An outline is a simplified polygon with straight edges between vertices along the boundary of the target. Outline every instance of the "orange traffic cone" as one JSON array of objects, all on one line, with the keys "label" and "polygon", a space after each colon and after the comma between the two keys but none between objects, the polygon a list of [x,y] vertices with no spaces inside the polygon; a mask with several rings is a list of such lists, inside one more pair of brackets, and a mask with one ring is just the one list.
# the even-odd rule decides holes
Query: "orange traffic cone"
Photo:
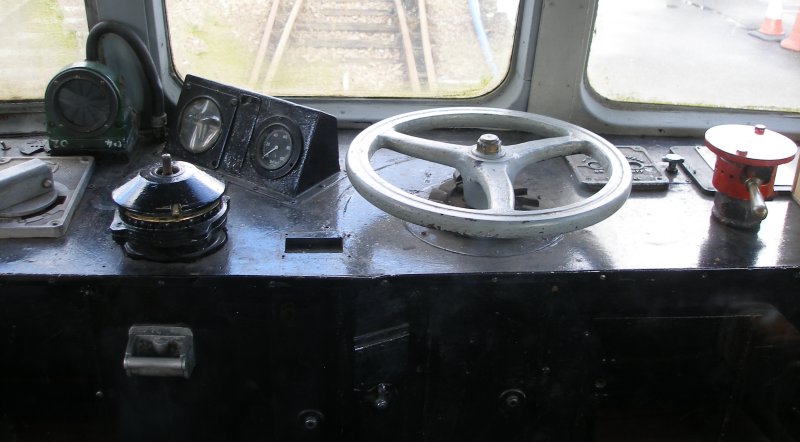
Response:
[{"label": "orange traffic cone", "polygon": [[792,29],[789,35],[786,39],[782,40],[780,44],[782,48],[800,52],[800,10],[798,10]]},{"label": "orange traffic cone", "polygon": [[782,0],[770,0],[763,20],[760,27],[757,31],[753,31],[748,34],[769,41],[777,41],[783,38],[784,34],[782,26],[782,18],[781,20],[783,9]]}]

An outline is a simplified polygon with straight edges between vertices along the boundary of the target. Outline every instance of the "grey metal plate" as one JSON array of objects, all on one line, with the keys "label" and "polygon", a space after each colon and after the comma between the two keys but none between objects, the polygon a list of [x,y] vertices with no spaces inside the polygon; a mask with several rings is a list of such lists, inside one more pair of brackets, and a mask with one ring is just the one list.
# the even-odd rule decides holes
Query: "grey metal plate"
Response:
[{"label": "grey metal plate", "polygon": [[702,146],[675,146],[670,148],[670,152],[677,154],[683,157],[684,161],[681,166],[687,174],[702,191],[709,194],[714,194],[716,191],[712,183],[713,175],[713,167],[709,166],[706,160],[701,153],[701,149],[709,150]]},{"label": "grey metal plate", "polygon": [[[669,185],[669,181],[660,168],[655,163],[644,148],[637,146],[616,146],[628,160],[633,174],[633,190],[665,190]],[[608,182],[608,172],[603,169],[601,164],[589,156],[581,154],[566,157],[568,163],[577,179],[585,186],[592,189],[599,189]]]},{"label": "grey metal plate", "polygon": [[[0,238],[56,238],[64,235],[91,176],[94,166],[94,158],[86,156],[80,157],[37,157],[48,164],[53,172],[53,177],[59,194],[54,203],[43,211],[26,216],[7,218],[0,218]],[[0,170],[20,164],[31,159],[23,157],[2,157],[0,161]]]}]

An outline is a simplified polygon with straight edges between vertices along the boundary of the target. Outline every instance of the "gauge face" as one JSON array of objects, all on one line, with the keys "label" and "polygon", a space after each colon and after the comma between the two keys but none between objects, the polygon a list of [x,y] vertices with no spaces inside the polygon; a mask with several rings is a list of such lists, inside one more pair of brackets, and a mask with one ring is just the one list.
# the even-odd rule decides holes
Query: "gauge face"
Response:
[{"label": "gauge face", "polygon": [[222,119],[220,109],[214,101],[206,97],[198,97],[185,106],[180,118],[179,125],[179,140],[181,145],[191,153],[198,154],[205,152],[216,144],[222,132]]},{"label": "gauge face", "polygon": [[261,132],[251,147],[250,154],[254,164],[259,173],[268,178],[277,178],[287,174],[295,165],[299,159],[302,148],[302,142],[299,130],[287,122],[268,124]]},{"label": "gauge face", "polygon": [[287,165],[291,158],[294,148],[292,137],[290,133],[283,127],[276,127],[267,133],[264,137],[258,153],[261,157],[261,162],[265,169],[272,171],[277,170]]}]

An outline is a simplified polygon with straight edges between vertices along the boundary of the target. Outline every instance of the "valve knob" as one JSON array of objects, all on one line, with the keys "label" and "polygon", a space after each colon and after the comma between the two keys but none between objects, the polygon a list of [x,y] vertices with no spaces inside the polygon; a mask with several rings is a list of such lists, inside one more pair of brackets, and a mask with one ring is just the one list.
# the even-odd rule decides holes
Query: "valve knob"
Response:
[{"label": "valve knob", "polygon": [[678,170],[677,166],[684,163],[685,159],[681,156],[674,153],[670,153],[665,155],[661,160],[668,163],[667,169],[666,167],[666,172],[673,175],[677,174]]},{"label": "valve knob", "polygon": [[744,125],[723,125],[713,127],[706,132],[705,145],[718,156],[714,169],[713,183],[716,190],[714,205],[712,212],[719,221],[727,225],[749,229],[757,229],[768,213],[765,201],[774,194],[774,180],[777,173],[777,167],[792,160],[797,152],[797,145],[790,139],[759,124],[754,126]]}]

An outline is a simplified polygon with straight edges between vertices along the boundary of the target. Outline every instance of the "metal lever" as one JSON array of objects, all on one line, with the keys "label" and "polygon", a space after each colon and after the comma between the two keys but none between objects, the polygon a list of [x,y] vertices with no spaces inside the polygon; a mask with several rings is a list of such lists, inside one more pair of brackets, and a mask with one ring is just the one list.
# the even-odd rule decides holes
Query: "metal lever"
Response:
[{"label": "metal lever", "polygon": [[190,378],[195,364],[195,358],[193,344],[193,334],[190,328],[183,327],[150,325],[148,326],[132,326],[129,330],[129,337],[123,363],[127,375],[173,377],[179,377]]},{"label": "metal lever", "polygon": [[53,174],[48,164],[38,159],[32,159],[25,162],[0,171],[0,216],[23,216],[43,209],[50,205],[57,197],[53,179]]},{"label": "metal lever", "polygon": [[768,210],[763,197],[759,188],[762,184],[761,180],[757,178],[750,178],[746,180],[745,185],[748,191],[750,198],[750,210],[754,217],[760,220],[762,220],[766,218],[768,214]]}]

